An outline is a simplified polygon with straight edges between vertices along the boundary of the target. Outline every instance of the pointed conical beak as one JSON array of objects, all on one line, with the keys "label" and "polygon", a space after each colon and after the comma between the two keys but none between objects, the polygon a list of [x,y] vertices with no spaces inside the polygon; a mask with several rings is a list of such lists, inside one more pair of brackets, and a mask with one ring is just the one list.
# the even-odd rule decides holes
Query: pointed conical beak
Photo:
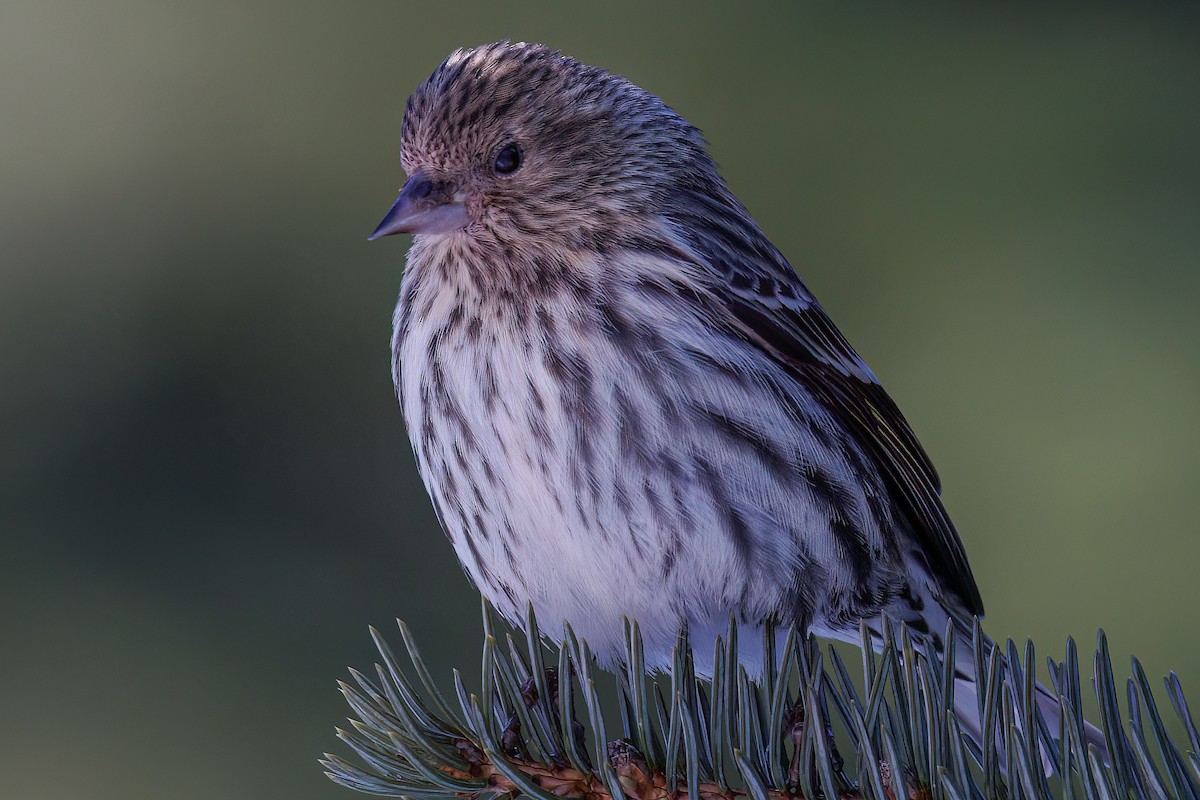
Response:
[{"label": "pointed conical beak", "polygon": [[433,180],[418,171],[406,182],[394,204],[368,239],[373,240],[398,233],[421,234],[443,234],[464,228],[470,222],[464,204],[455,201],[453,188],[449,182]]}]

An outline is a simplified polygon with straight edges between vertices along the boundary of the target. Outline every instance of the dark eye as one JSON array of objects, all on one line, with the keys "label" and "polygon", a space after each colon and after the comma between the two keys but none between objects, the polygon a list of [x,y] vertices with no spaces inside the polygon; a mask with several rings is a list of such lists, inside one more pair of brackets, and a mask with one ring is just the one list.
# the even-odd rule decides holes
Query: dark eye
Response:
[{"label": "dark eye", "polygon": [[518,170],[521,164],[521,151],[516,145],[511,144],[502,148],[497,155],[494,164],[494,169],[498,174],[505,175],[511,174]]}]

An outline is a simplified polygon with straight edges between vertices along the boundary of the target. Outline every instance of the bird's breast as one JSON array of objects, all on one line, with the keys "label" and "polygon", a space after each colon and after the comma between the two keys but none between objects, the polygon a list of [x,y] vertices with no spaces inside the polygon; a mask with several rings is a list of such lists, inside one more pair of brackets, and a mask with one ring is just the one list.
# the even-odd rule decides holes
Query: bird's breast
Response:
[{"label": "bird's breast", "polygon": [[[457,555],[476,584],[510,618],[519,619],[530,601],[545,623],[568,619],[597,652],[620,650],[622,615],[639,619],[649,638],[670,645],[680,621],[723,628],[732,610],[753,621],[788,604],[820,617],[817,598],[848,592],[864,579],[852,570],[888,549],[883,535],[829,417],[761,352],[720,332],[667,276],[671,266],[608,264],[603,285],[584,281],[514,300],[485,296],[451,270],[414,270],[410,260],[397,312],[394,345],[397,385],[420,472]],[[830,531],[854,529],[844,541]]]},{"label": "bird's breast", "polygon": [[688,516],[683,488],[663,485],[663,462],[680,462],[669,437],[689,375],[669,363],[666,352],[650,352],[644,344],[604,332],[620,311],[567,291],[544,294],[519,307],[443,285],[403,290],[396,338],[397,386],[420,470],[443,525],[467,571],[485,593],[519,617],[529,600],[562,618],[593,614],[610,597],[614,613],[627,613],[619,601],[634,594],[632,584],[650,582],[665,569]]}]

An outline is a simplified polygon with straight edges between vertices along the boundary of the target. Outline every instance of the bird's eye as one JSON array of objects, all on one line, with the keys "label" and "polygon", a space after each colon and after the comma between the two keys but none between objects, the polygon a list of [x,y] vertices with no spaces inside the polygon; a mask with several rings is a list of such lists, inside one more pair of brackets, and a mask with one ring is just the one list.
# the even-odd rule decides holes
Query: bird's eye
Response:
[{"label": "bird's eye", "polygon": [[508,175],[517,171],[521,165],[521,150],[514,144],[509,144],[502,148],[495,157],[494,168],[495,172],[502,175]]}]

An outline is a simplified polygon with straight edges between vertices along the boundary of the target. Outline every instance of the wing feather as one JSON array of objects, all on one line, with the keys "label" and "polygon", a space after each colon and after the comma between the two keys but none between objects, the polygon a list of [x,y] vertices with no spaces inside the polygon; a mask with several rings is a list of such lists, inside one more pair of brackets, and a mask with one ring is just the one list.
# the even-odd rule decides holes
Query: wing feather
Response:
[{"label": "wing feather", "polygon": [[936,578],[960,598],[969,614],[983,614],[982,601],[958,534],[940,499],[940,480],[933,465],[903,415],[862,360],[804,288],[804,302],[780,302],[778,296],[768,297],[735,290],[726,306],[747,340],[754,342],[797,377],[843,425],[876,464],[891,490],[895,504],[909,523]]},{"label": "wing feather", "polygon": [[940,499],[940,480],[935,468],[898,408],[788,263],[722,184],[704,181],[682,193],[674,220],[686,246],[676,256],[694,263],[736,334],[756,345],[800,380],[857,442],[886,480],[894,507],[905,520],[936,581],[959,598],[966,612],[982,616],[983,604],[961,540]]}]

